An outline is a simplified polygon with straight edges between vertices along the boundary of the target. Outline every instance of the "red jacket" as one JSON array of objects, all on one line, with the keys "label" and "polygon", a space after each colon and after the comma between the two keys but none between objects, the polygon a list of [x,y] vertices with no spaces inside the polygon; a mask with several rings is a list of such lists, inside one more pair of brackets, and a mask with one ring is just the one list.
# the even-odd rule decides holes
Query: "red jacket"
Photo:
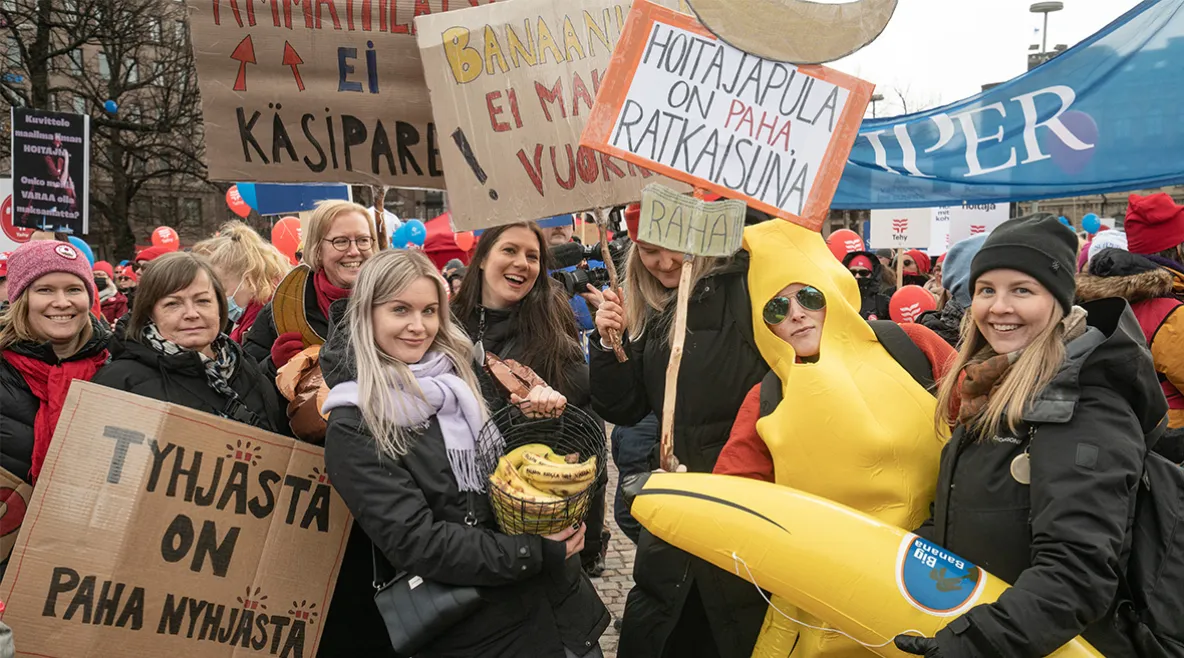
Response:
[{"label": "red jacket", "polygon": [[[739,411],[728,440],[715,465],[713,473],[738,476],[774,483],[774,462],[768,447],[757,432],[756,425],[760,417],[760,386],[758,382],[748,393]],[[916,323],[906,323],[899,325],[929,359],[936,381],[940,381],[952,366],[956,353],[951,346],[930,329]]]},{"label": "red jacket", "polygon": [[107,321],[110,326],[114,326],[118,319],[128,312],[128,304],[127,297],[121,293],[116,293],[115,295],[100,303],[102,315]]}]

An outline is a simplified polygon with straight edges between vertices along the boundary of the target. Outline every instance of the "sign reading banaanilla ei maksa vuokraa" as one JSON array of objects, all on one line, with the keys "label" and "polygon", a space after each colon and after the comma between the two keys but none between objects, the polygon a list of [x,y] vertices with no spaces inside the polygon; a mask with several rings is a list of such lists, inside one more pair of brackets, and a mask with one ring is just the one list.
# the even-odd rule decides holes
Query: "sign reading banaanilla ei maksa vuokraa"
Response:
[{"label": "sign reading banaanilla ei maksa vuokraa", "polygon": [[20,108],[12,108],[13,222],[15,226],[80,235],[88,232],[89,182],[89,116],[60,113]]}]

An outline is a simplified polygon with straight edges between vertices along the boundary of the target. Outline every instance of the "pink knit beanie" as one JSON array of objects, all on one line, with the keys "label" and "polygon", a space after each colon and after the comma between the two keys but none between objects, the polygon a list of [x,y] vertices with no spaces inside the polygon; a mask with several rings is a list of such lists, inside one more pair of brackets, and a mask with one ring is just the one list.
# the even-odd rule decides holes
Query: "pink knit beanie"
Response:
[{"label": "pink knit beanie", "polygon": [[12,303],[36,280],[50,273],[61,272],[75,275],[85,284],[92,306],[94,301],[94,286],[90,285],[93,276],[90,261],[71,244],[55,241],[29,241],[10,254],[8,261],[8,298]]}]

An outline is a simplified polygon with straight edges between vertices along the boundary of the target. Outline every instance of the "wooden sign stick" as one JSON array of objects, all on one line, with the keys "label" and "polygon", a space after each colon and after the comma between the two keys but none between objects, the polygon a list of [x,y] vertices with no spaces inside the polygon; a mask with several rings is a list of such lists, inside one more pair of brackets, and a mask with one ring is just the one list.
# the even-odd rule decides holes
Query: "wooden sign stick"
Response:
[{"label": "wooden sign stick", "polygon": [[685,344],[688,307],[694,261],[694,255],[686,253],[682,265],[676,302],[673,339],[666,375],[663,406],[662,427],[660,442],[660,464],[662,469],[668,472],[675,472],[680,464],[673,451],[674,416],[677,397],[678,377]]},{"label": "wooden sign stick", "polygon": [[897,265],[896,269],[897,279],[897,286],[898,290],[904,286],[903,260],[904,250],[902,249],[898,249],[896,259]]},{"label": "wooden sign stick", "polygon": [[[623,296],[619,286],[617,271],[608,246],[607,229],[608,218],[612,208],[597,208],[595,212],[602,258],[609,275],[610,289],[623,301]],[[621,337],[616,330],[611,330],[605,338],[613,350],[619,363],[628,362],[628,357],[623,348]]]},{"label": "wooden sign stick", "polygon": [[387,186],[383,185],[376,185],[372,188],[374,197],[375,219],[376,224],[375,228],[379,239],[378,250],[383,250],[389,247],[392,236],[387,235],[385,223],[385,198],[387,190]]}]

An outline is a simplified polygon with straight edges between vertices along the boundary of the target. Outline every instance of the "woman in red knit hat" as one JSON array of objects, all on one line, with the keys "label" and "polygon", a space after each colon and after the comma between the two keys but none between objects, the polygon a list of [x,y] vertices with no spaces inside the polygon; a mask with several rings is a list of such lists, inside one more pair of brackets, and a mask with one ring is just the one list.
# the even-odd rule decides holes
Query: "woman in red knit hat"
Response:
[{"label": "woman in red knit hat", "polygon": [[0,321],[0,467],[26,482],[35,483],[46,455],[71,382],[75,379],[90,380],[108,358],[107,346],[112,334],[89,310],[94,300],[91,265],[83,254],[69,244],[53,241],[36,241],[20,246],[8,259],[8,297],[10,305]]}]

